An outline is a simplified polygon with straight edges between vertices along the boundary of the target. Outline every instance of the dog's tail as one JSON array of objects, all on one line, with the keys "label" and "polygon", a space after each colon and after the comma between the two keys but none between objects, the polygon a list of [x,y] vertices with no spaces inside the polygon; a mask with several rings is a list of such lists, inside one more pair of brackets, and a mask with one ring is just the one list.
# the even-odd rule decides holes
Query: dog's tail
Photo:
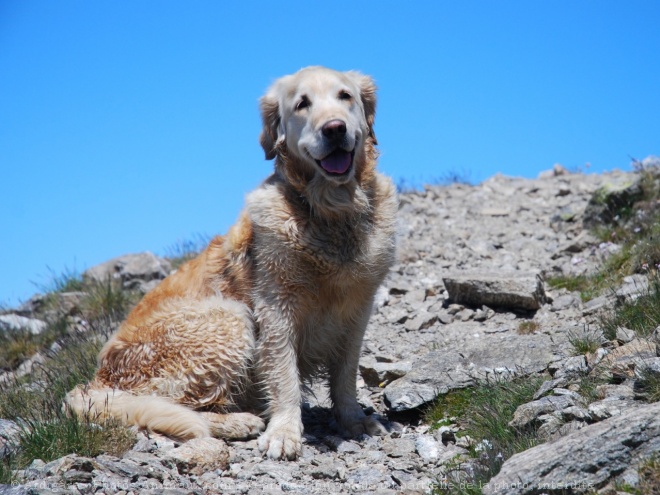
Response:
[{"label": "dog's tail", "polygon": [[206,437],[210,436],[210,426],[207,420],[200,414],[191,409],[164,397],[145,395],[135,395],[129,392],[106,388],[95,388],[91,386],[78,386],[68,393],[65,400],[67,406],[73,410],[79,417],[89,417],[95,421],[111,419],[115,419],[128,426],[136,426],[140,428],[185,440],[193,438]]}]

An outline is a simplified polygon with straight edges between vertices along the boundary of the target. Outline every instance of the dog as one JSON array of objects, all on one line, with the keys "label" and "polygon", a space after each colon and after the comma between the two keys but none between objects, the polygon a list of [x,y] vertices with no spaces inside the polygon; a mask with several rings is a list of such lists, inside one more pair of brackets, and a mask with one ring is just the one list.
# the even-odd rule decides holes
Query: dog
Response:
[{"label": "dog", "polygon": [[259,102],[263,125],[260,140],[267,160],[274,160],[274,173],[246,197],[246,205],[236,224],[223,236],[215,237],[198,257],[186,263],[145,296],[100,351],[98,371],[90,384],[78,386],[67,395],[66,404],[79,415],[118,419],[124,423],[180,439],[213,436],[229,439],[258,437],[259,450],[271,459],[294,459],[300,455],[303,429],[301,411],[303,383],[327,374],[334,417],[340,430],[352,436],[381,434],[386,430],[376,418],[366,415],[356,400],[357,369],[363,336],[372,310],[374,296],[395,260],[397,197],[392,181],[375,170],[378,156],[374,124],[377,88],[370,77],[354,71],[340,72],[321,67],[309,67],[275,81]]}]

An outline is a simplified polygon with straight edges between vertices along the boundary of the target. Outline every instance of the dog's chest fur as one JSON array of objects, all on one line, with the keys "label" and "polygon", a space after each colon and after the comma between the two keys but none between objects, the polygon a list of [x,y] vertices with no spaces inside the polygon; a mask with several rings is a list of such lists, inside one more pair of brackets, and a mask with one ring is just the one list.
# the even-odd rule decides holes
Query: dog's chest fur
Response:
[{"label": "dog's chest fur", "polygon": [[299,343],[299,364],[304,375],[318,367],[329,351],[341,352],[342,340],[361,340],[361,336],[351,335],[351,328],[365,328],[355,323],[368,318],[374,293],[383,280],[394,260],[395,240],[395,216],[398,205],[389,181],[383,178],[382,191],[376,190],[365,208],[356,210],[355,214],[332,220],[315,217],[308,207],[287,200],[280,187],[268,183],[247,197],[247,208],[253,231],[255,280],[264,285],[255,287],[255,291],[266,298],[266,312],[272,307],[287,313]]}]

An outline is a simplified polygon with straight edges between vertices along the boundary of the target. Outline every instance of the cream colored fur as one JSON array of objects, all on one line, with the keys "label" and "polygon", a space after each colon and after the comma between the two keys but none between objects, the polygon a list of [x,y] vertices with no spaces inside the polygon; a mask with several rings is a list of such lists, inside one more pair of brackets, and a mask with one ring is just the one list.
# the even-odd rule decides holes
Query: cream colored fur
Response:
[{"label": "cream colored fur", "polygon": [[[80,414],[116,418],[131,425],[185,439],[213,435],[225,438],[247,438],[261,433],[258,446],[270,459],[295,458],[301,451],[302,425],[300,408],[302,381],[327,374],[334,413],[339,427],[353,435],[382,433],[382,424],[364,414],[356,399],[356,373],[363,335],[372,309],[373,296],[394,260],[397,201],[392,182],[375,171],[377,157],[374,123],[376,101],[373,80],[356,72],[339,72],[312,66],[275,82],[260,101],[263,124],[261,140],[267,159],[275,159],[275,173],[247,197],[245,210],[226,236],[213,239],[207,249],[147,294],[101,351],[96,379],[69,392],[67,404]],[[333,153],[341,156],[342,166],[326,164]],[[268,420],[268,428],[257,414]]]}]

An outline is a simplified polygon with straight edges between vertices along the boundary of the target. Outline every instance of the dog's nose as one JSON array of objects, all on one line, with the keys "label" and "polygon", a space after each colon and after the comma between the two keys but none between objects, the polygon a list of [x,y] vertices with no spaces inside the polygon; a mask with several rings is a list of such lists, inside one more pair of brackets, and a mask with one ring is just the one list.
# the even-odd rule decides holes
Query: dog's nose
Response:
[{"label": "dog's nose", "polygon": [[338,140],[344,137],[346,133],[346,124],[343,120],[335,119],[327,122],[323,125],[322,130],[323,135],[327,138],[331,140]]}]

